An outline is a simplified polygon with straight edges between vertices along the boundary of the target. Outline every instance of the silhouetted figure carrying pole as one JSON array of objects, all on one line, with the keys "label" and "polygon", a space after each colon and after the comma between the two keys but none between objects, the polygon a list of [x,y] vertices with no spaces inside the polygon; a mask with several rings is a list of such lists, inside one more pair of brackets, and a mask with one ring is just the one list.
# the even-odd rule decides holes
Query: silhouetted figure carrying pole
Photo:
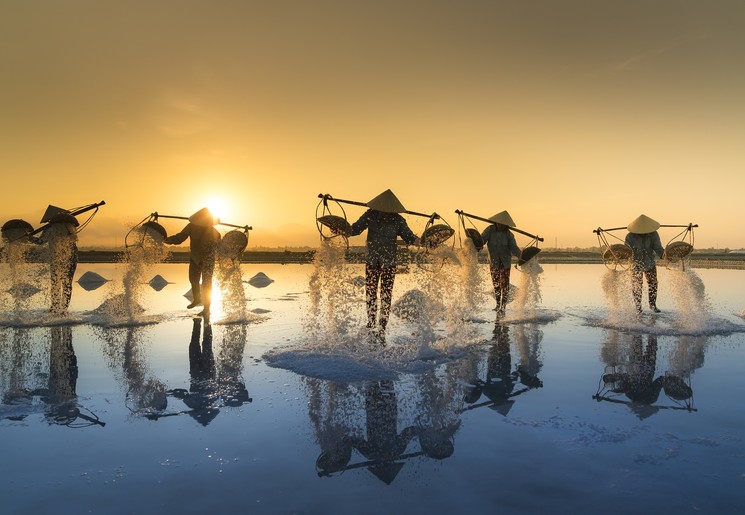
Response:
[{"label": "silhouetted figure carrying pole", "polygon": [[[23,235],[22,238],[40,244],[48,244],[48,261],[50,269],[50,312],[57,314],[64,314],[67,310],[71,301],[73,277],[78,263],[77,233],[89,223],[97,212],[100,206],[105,205],[104,201],[69,210],[50,205],[41,220],[44,225]],[[77,220],[76,216],[90,211],[94,211],[81,225]],[[39,238],[32,237],[38,233],[42,233]]]},{"label": "silhouetted figure carrying pole", "polygon": [[490,259],[490,275],[492,280],[496,301],[495,310],[498,316],[504,316],[509,293],[510,283],[511,260],[512,256],[520,256],[520,250],[509,227],[515,227],[515,223],[507,211],[503,211],[489,218],[493,224],[488,226],[483,232],[481,236],[488,250]]},{"label": "silhouetted figure carrying pole", "polygon": [[181,244],[189,237],[190,243],[189,279],[192,288],[193,300],[186,308],[192,308],[200,305],[204,306],[203,311],[199,314],[209,318],[211,301],[212,279],[215,263],[216,250],[221,238],[220,233],[213,227],[220,222],[207,208],[203,208],[189,217],[189,222],[182,231],[165,239],[165,243],[174,245]]},{"label": "silhouetted figure carrying pole", "polygon": [[641,301],[644,275],[647,279],[649,307],[654,312],[659,313],[656,303],[658,284],[656,265],[656,256],[662,258],[664,252],[657,229],[661,226],[658,222],[642,214],[626,226],[629,232],[625,239],[625,244],[629,246],[633,252],[631,275],[632,279],[632,292],[637,312],[642,314],[642,306]]},{"label": "silhouetted figure carrying pole", "polygon": [[[368,209],[351,227],[350,236],[360,235],[367,228],[366,279],[367,328],[376,331],[375,335],[382,344],[385,340],[385,333],[389,317],[396,270],[396,261],[397,237],[401,237],[407,244],[419,245],[420,239],[411,231],[401,213],[406,212],[405,208],[390,189],[385,191],[367,203]],[[378,290],[380,290],[380,306],[378,319]]]}]

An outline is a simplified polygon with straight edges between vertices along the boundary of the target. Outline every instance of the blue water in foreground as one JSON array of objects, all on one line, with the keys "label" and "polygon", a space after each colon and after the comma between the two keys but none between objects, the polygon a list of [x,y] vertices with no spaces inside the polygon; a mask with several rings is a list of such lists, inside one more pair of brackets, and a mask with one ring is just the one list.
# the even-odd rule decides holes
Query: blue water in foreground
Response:
[{"label": "blue water in foreground", "polygon": [[[386,348],[371,347],[360,326],[364,304],[360,285],[346,302],[350,310],[339,335],[308,328],[314,321],[309,299],[311,265],[243,265],[245,282],[261,271],[274,282],[245,283],[246,312],[224,310],[218,297],[211,325],[194,319],[183,296],[188,290],[185,265],[158,265],[151,270],[170,282],[159,290],[142,285],[138,315],[119,318],[93,312],[115,293],[123,265],[79,265],[76,278],[91,270],[112,281],[89,291],[76,284],[69,317],[51,318],[44,312],[43,291],[28,298],[24,313],[15,313],[7,297],[0,318],[0,513],[265,513],[269,514],[376,513],[741,513],[745,503],[745,409],[745,336],[743,270],[696,270],[706,290],[706,315],[680,311],[671,286],[673,272],[660,268],[660,315],[616,316],[601,285],[606,269],[601,265],[543,265],[540,305],[530,314],[496,323],[490,299],[452,329],[393,318]],[[396,278],[394,301],[417,286],[414,272]]]}]

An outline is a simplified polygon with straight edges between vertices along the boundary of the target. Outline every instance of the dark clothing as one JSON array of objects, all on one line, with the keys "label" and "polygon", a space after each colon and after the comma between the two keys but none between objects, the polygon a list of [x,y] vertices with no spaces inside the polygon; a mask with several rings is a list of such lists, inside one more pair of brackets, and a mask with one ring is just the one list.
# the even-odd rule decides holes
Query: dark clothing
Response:
[{"label": "dark clothing", "polygon": [[503,314],[505,310],[508,300],[511,265],[511,260],[512,256],[520,256],[520,250],[512,233],[505,225],[503,229],[498,228],[496,224],[491,224],[482,232],[482,238],[488,249],[490,260],[490,273],[494,289],[496,301],[496,309],[499,314]]},{"label": "dark clothing", "polygon": [[220,241],[220,233],[213,227],[207,227],[189,223],[182,231],[165,239],[165,243],[172,244],[179,244],[190,238],[190,252],[189,279],[195,304],[202,303],[208,309],[211,303],[212,277],[215,264],[215,256],[217,247]]},{"label": "dark clothing", "polygon": [[494,289],[497,306],[496,305],[497,312],[504,313],[508,299],[510,284],[510,265],[504,266],[501,265],[497,266],[490,264],[490,273]]},{"label": "dark clothing", "polygon": [[643,284],[643,277],[647,276],[649,307],[656,310],[656,301],[658,285],[656,266],[656,256],[661,258],[664,252],[659,235],[656,231],[651,233],[642,234],[628,233],[625,239],[625,244],[632,248],[633,254],[633,260],[631,273],[632,281],[632,292],[636,308],[639,313],[642,310],[641,303]]},{"label": "dark clothing", "polygon": [[169,237],[164,240],[166,244],[180,244],[190,237],[190,260],[199,265],[211,262],[214,267],[215,252],[221,237],[219,232],[213,227],[199,226],[189,222],[180,232]]},{"label": "dark clothing", "polygon": [[488,250],[492,267],[499,267],[500,265],[507,269],[511,267],[511,256],[520,256],[520,250],[516,243],[513,233],[508,229],[499,230],[495,224],[491,224],[483,232],[481,236]]},{"label": "dark clothing", "polygon": [[193,259],[190,259],[188,273],[193,295],[194,301],[198,303],[201,301],[205,307],[209,307],[211,304],[212,278],[214,270],[214,259],[209,265],[209,261],[201,264],[196,263]]},{"label": "dark clothing", "polygon": [[656,265],[655,253],[661,259],[664,252],[659,235],[656,231],[651,233],[641,234],[628,233],[625,239],[625,244],[632,248],[633,254],[633,263],[635,268],[639,268],[644,271],[652,270]]},{"label": "dark clothing", "polygon": [[392,293],[395,277],[395,267],[383,267],[366,265],[366,296],[367,314],[368,320],[367,327],[371,329],[376,327],[376,319],[378,308],[377,302],[378,286],[380,283],[380,316],[379,321],[381,330],[384,331],[387,326],[392,300]]},{"label": "dark clothing", "polygon": [[366,295],[368,322],[366,327],[373,329],[376,325],[378,289],[380,287],[380,316],[379,320],[380,330],[384,332],[388,322],[392,298],[392,293],[396,270],[396,258],[397,238],[401,237],[407,244],[414,244],[417,240],[417,236],[411,231],[402,215],[395,213],[387,213],[375,210],[369,209],[352,225],[350,236],[358,235],[367,228],[366,283]]},{"label": "dark clothing", "polygon": [[637,311],[642,311],[641,303],[643,286],[643,277],[646,276],[648,288],[648,298],[650,308],[656,308],[656,302],[658,286],[657,272],[656,267],[645,271],[640,268],[633,267],[631,271],[632,277],[632,292]]},{"label": "dark clothing", "polygon": [[350,236],[360,235],[366,228],[368,230],[367,239],[367,250],[366,263],[373,266],[384,267],[394,267],[396,263],[396,243],[397,237],[401,237],[407,244],[414,244],[418,237],[411,231],[402,215],[395,213],[387,213],[375,210],[369,209],[351,227]]}]

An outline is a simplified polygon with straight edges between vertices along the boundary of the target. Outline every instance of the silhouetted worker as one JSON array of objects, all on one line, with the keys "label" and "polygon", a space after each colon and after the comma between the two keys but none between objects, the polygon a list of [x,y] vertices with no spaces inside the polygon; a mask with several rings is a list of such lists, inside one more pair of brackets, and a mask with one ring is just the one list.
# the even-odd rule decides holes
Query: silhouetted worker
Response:
[{"label": "silhouetted worker", "polygon": [[656,305],[658,283],[656,265],[656,256],[661,258],[664,252],[657,229],[661,226],[658,222],[642,214],[626,226],[629,232],[624,241],[633,251],[633,260],[631,272],[632,282],[632,292],[637,312],[642,313],[641,299],[643,286],[643,277],[646,276],[647,280],[649,306],[652,311],[657,313],[661,312]]},{"label": "silhouetted worker", "polygon": [[175,245],[183,243],[186,239],[190,238],[189,280],[192,288],[193,300],[186,308],[192,308],[202,304],[204,308],[200,314],[208,318],[210,314],[212,279],[215,263],[216,250],[220,240],[220,233],[213,227],[220,222],[207,208],[202,208],[191,216],[188,223],[182,231],[165,239],[165,243]]},{"label": "silhouetted worker", "polygon": [[66,213],[59,213],[50,218],[39,239],[39,243],[46,243],[48,247],[48,261],[50,269],[50,312],[57,314],[62,314],[66,312],[71,300],[73,280],[78,261],[77,234],[78,220],[73,216]]},{"label": "silhouetted worker", "polygon": [[490,272],[496,299],[496,305],[494,309],[500,317],[504,315],[509,294],[510,284],[511,257],[520,255],[520,250],[509,227],[515,227],[515,223],[507,211],[503,211],[489,218],[494,223],[486,228],[481,235],[485,245],[488,249],[490,260]]},{"label": "silhouetted worker", "polygon": [[[411,231],[401,213],[407,211],[390,189],[367,202],[368,209],[351,227],[350,236],[359,235],[367,228],[366,280],[367,328],[374,332],[380,342],[385,342],[385,333],[391,308],[392,294],[396,271],[396,261],[397,237],[401,237],[407,244],[419,245],[420,239]],[[378,289],[380,289],[380,313],[376,328],[376,320],[378,312]]]}]

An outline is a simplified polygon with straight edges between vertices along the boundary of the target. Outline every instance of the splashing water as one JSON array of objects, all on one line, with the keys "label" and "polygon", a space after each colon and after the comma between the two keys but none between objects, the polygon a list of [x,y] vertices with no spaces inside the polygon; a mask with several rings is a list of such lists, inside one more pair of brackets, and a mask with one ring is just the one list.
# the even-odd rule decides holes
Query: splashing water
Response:
[{"label": "splashing water", "polygon": [[111,294],[96,311],[112,320],[118,321],[123,320],[136,321],[139,315],[145,311],[141,303],[150,269],[154,265],[163,261],[167,257],[168,252],[161,239],[152,238],[152,233],[141,227],[132,230],[138,244],[127,247],[122,260],[126,269],[121,284],[114,288]]},{"label": "splashing water", "polygon": [[316,253],[313,264],[313,271],[309,280],[309,299],[310,305],[303,319],[303,324],[306,332],[317,345],[336,348],[340,345],[349,345],[348,336],[352,327],[360,326],[359,316],[355,307],[356,290],[350,267],[345,265],[346,246],[342,243],[332,240],[324,240]]},{"label": "splashing water", "polygon": [[244,286],[240,260],[232,259],[226,257],[222,257],[217,260],[217,278],[220,290],[222,294],[222,308],[225,316],[223,322],[236,322],[245,321],[247,317],[247,306],[248,300]]},{"label": "splashing water", "polygon": [[[415,353],[420,357],[426,357],[435,350],[448,353],[472,340],[475,334],[473,326],[467,322],[485,298],[481,290],[482,280],[479,268],[477,254],[470,241],[466,240],[464,247],[456,250],[444,247],[430,250],[427,257],[430,264],[419,268],[415,275],[415,280],[424,295],[424,300],[420,303],[422,312],[415,324],[415,337],[419,346]],[[442,329],[445,337],[441,337]]]},{"label": "splashing water", "polygon": [[604,294],[609,305],[609,310],[608,321],[611,323],[618,323],[634,319],[636,316],[631,289],[631,279],[629,270],[618,270],[606,269],[602,279],[602,286]]},{"label": "splashing water", "polygon": [[540,288],[540,275],[544,272],[536,257],[526,262],[519,268],[520,276],[519,286],[512,305],[512,317],[520,319],[525,318],[534,318],[536,315],[536,309],[540,305],[542,298]]},{"label": "splashing water", "polygon": [[478,255],[470,239],[466,238],[463,243],[463,247],[457,250],[457,260],[452,260],[445,271],[449,273],[450,278],[448,292],[445,321],[446,325],[446,339],[452,345],[463,344],[472,340],[474,333],[473,325],[466,323],[485,300],[485,296],[482,289],[484,280],[478,261]]},{"label": "splashing water", "polygon": [[16,241],[7,243],[2,252],[3,261],[2,266],[4,270],[0,274],[0,308],[4,313],[8,313],[10,317],[17,320],[23,318],[29,311],[34,303],[34,296],[42,290],[34,285],[41,285],[48,281],[49,274],[48,267],[34,264],[28,262],[28,255],[31,247],[27,242]]},{"label": "splashing water", "polygon": [[684,270],[671,270],[669,274],[669,283],[671,291],[671,296],[680,314],[679,323],[683,329],[694,331],[704,329],[711,318],[711,308],[705,290],[705,285],[696,272],[689,268]]},{"label": "splashing water", "polygon": [[72,278],[77,262],[77,234],[71,224],[55,223],[47,227],[42,233],[41,240],[47,244],[45,255],[45,260],[49,268],[49,299],[50,311],[58,315],[66,312],[72,290]]}]

